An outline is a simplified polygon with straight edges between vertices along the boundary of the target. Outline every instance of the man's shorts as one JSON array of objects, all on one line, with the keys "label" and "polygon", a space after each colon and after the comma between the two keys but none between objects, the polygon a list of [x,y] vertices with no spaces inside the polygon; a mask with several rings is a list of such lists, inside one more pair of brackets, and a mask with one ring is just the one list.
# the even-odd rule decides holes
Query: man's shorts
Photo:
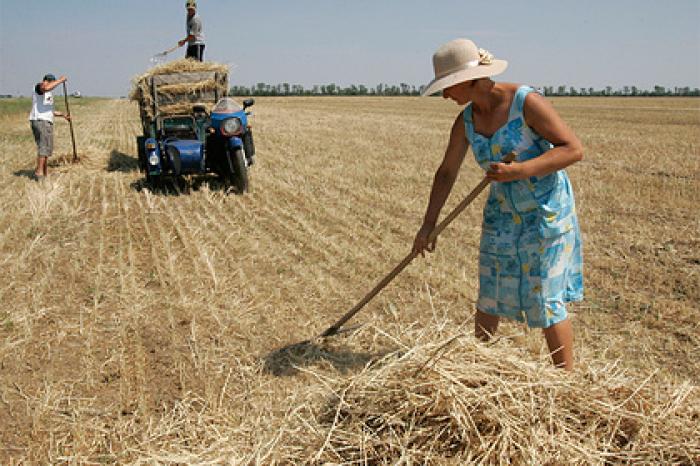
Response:
[{"label": "man's shorts", "polygon": [[53,149],[53,125],[51,122],[43,120],[31,120],[31,126],[35,141],[38,148],[38,157],[48,157],[52,155]]}]

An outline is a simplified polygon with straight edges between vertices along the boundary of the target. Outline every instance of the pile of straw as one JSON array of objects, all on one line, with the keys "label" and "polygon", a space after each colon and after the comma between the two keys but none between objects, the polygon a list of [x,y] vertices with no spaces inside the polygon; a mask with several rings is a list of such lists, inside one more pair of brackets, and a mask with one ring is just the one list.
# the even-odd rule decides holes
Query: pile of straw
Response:
[{"label": "pile of straw", "polygon": [[653,379],[628,376],[614,365],[580,369],[571,374],[551,368],[548,361],[528,362],[519,351],[508,344],[483,345],[470,336],[456,335],[406,349],[366,368],[356,376],[329,380],[326,375],[317,375],[333,391],[314,409],[300,408],[293,413],[291,425],[284,428],[275,453],[292,462],[372,464],[470,462],[529,464],[592,464],[626,462],[637,464],[681,463],[691,464],[700,459],[700,442],[696,430],[700,420],[700,398],[697,388],[687,384],[670,386]]},{"label": "pile of straw", "polygon": [[[212,62],[202,62],[195,60],[183,58],[153,67],[143,74],[132,79],[132,88],[129,95],[131,100],[139,102],[142,112],[142,117],[153,118],[151,87],[151,80],[154,76],[163,75],[189,73],[214,72],[218,73],[219,79],[191,80],[178,83],[159,85],[158,90],[159,96],[169,96],[173,102],[159,107],[159,112],[164,115],[187,113],[191,111],[193,105],[202,105],[210,109],[215,104],[214,99],[207,99],[201,98],[205,92],[217,90],[220,96],[225,96],[228,91],[228,65]],[[178,97],[182,97],[182,102],[177,102]]]}]

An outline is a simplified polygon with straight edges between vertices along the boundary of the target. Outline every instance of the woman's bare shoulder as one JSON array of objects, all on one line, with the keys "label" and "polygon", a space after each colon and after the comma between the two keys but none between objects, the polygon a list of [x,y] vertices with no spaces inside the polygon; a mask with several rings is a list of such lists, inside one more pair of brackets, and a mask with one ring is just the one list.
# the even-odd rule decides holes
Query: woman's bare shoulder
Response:
[{"label": "woman's bare shoulder", "polygon": [[497,83],[497,85],[501,90],[510,94],[515,94],[517,91],[522,85],[517,83],[505,82],[501,82]]}]

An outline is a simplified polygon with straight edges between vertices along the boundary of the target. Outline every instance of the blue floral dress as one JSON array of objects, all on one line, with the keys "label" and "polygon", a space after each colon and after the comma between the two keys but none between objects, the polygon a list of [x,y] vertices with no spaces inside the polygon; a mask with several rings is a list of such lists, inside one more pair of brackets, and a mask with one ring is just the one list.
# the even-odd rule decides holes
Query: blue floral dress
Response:
[{"label": "blue floral dress", "polygon": [[[491,182],[489,196],[484,208],[479,265],[479,296],[476,307],[484,313],[525,322],[531,327],[546,328],[565,319],[567,315],[565,303],[583,299],[583,286],[581,241],[572,188],[566,171],[560,170],[549,175],[510,182]],[[533,131],[525,122],[523,112],[525,97],[534,89],[522,85],[517,91],[511,104],[508,121],[489,138],[475,132],[473,124],[471,102],[463,112],[467,138],[471,143],[477,163],[485,170],[513,150],[518,154],[517,161],[524,161],[539,156],[554,146]]]}]

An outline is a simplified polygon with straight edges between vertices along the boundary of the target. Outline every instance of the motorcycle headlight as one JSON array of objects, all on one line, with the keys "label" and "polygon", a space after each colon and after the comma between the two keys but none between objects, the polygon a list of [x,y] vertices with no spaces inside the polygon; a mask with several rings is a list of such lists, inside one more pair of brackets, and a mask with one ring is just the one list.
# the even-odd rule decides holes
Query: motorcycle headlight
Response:
[{"label": "motorcycle headlight", "polygon": [[154,165],[158,165],[159,160],[157,155],[156,154],[152,154],[148,159],[150,164],[156,166]]},{"label": "motorcycle headlight", "polygon": [[225,120],[222,122],[221,131],[224,136],[233,136],[239,134],[241,131],[242,127],[240,119],[234,117]]}]

